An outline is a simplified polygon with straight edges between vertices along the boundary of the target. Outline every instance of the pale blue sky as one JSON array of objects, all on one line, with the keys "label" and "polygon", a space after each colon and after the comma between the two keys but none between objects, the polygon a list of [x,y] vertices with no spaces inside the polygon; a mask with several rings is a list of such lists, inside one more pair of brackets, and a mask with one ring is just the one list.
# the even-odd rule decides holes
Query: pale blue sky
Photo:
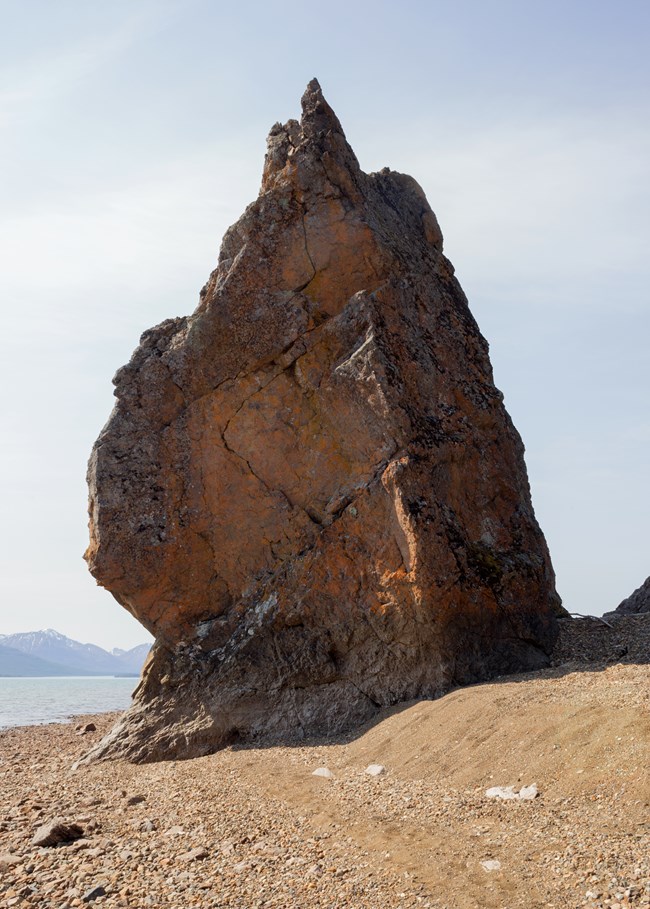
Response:
[{"label": "pale blue sky", "polygon": [[2,382],[0,633],[51,626],[71,636],[109,646],[129,646],[147,638],[143,630],[89,577],[80,556],[86,544],[85,464],[91,447],[112,406],[111,375],[128,359],[141,331],[165,318],[190,312],[214,264],[223,232],[258,192],[267,130],[276,121],[299,115],[299,97],[310,77],[317,75],[366,171],[388,166],[411,174],[423,185],[445,233],[446,248],[491,350],[497,383],[525,443],[536,512],[549,543],[562,597],[570,610],[599,613],[613,607],[650,574],[648,543],[650,440],[648,345],[650,268],[650,4],[643,2],[438,2],[224,3],[202,0],[33,2],[0,2],[0,375]]}]

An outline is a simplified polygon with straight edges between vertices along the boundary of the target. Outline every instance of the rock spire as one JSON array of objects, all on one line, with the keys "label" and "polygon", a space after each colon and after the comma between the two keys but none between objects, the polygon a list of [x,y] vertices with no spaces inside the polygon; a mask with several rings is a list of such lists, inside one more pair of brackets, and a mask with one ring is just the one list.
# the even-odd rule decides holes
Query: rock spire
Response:
[{"label": "rock spire", "polygon": [[390,170],[364,174],[339,123],[314,79],[302,98],[302,119],[271,128],[260,194],[223,238],[219,260],[192,315],[168,320],[144,333],[130,363],[115,375],[117,404],[89,459],[90,544],[85,557],[95,578],[157,638],[130,711],[89,757],[124,756],[135,761],[197,756],[239,740],[294,739],[349,730],[370,719],[381,706],[419,697],[434,697],[457,685],[547,664],[560,608],[546,545],[531,504],[521,441],[494,386],[488,350],[443,250],[439,224],[416,180]]}]

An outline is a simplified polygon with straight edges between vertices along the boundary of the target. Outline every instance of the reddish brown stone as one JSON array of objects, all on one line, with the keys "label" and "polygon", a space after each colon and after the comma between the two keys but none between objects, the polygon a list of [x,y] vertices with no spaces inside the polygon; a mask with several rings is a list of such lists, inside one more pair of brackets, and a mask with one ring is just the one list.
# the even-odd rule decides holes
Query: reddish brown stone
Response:
[{"label": "reddish brown stone", "polygon": [[442,234],[422,190],[412,178],[386,170],[363,174],[335,116],[314,80],[303,97],[303,120],[275,126],[269,136],[261,194],[224,237],[219,260],[193,316],[168,321],[144,334],[131,362],[115,375],[117,407],[93,449],[89,470],[91,543],[86,555],[91,571],[158,639],[131,709],[94,755],[122,754],[136,760],[203,753],[238,738],[332,733],[362,723],[382,705],[440,694],[452,686],[506,671],[544,666],[553,641],[559,604],[547,548],[532,509],[521,443],[493,383],[487,348],[442,248]]}]

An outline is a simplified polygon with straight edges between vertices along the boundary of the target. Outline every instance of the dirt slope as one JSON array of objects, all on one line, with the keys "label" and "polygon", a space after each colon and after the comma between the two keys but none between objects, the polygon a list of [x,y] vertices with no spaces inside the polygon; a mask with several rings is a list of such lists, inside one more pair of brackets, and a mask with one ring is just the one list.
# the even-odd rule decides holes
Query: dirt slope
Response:
[{"label": "dirt slope", "polygon": [[[286,755],[269,754],[286,800],[314,812],[320,823],[333,822],[354,831],[354,838],[367,849],[392,852],[389,860],[416,877],[434,898],[430,905],[455,907],[604,905],[603,899],[585,899],[586,891],[602,893],[615,877],[612,894],[623,893],[622,905],[650,905],[650,670],[646,667],[616,665],[600,671],[564,673],[557,670],[459,690],[437,701],[417,703],[392,713],[352,743],[294,753],[291,770],[286,769]],[[522,787],[535,782],[541,794],[534,802],[505,802],[486,799],[484,790],[495,785]],[[332,781],[309,778],[302,769],[324,763],[336,774]],[[370,763],[384,764],[387,774],[368,782],[361,771]],[[480,861],[499,859],[502,871],[486,874]],[[631,902],[623,895],[632,886]]]}]

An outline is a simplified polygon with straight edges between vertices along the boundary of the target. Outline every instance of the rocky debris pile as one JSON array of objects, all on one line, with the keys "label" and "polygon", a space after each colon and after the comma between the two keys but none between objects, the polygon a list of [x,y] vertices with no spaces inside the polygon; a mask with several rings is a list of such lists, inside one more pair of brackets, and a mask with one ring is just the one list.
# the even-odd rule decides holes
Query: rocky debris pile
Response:
[{"label": "rocky debris pile", "polygon": [[607,614],[601,618],[594,617],[564,618],[559,621],[559,634],[552,652],[552,665],[557,666],[564,664],[603,664],[619,662],[630,663],[650,663],[650,614],[626,614],[616,612]]},{"label": "rocky debris pile", "polygon": [[614,612],[606,614],[606,617],[618,614],[627,614],[650,613],[650,577],[648,577],[645,582],[628,597],[622,601]]},{"label": "rocky debris pile", "polygon": [[144,334],[131,362],[115,375],[117,406],[94,447],[89,468],[91,541],[86,556],[92,574],[158,639],[132,707],[91,757],[123,756],[138,761],[202,755],[236,741],[291,739],[355,728],[384,705],[441,694],[452,687],[503,673],[547,666],[560,610],[549,554],[531,505],[522,444],[494,384],[487,347],[442,248],[442,233],[422,190],[413,178],[388,170],[365,175],[315,79],[302,98],[302,118],[271,129],[260,195],[224,237],[219,259],[193,316],[168,320]]}]

